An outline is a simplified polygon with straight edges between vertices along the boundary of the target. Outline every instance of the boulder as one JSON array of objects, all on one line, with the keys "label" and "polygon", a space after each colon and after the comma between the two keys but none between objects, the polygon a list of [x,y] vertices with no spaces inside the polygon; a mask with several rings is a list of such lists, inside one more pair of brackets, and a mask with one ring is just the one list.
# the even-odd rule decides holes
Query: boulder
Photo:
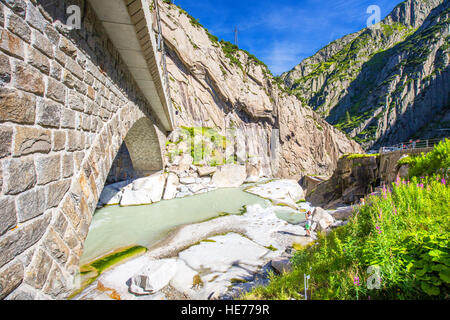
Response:
[{"label": "boulder", "polygon": [[176,260],[172,259],[164,259],[162,260],[156,260],[148,264],[130,279],[129,284],[129,291],[134,294],[139,295],[148,295],[156,292],[162,289],[170,283],[171,279],[176,275],[177,265]]},{"label": "boulder", "polygon": [[333,228],[341,227],[342,226],[346,225],[348,221],[337,220],[330,226]]},{"label": "boulder", "polygon": [[289,258],[287,257],[280,257],[272,260],[271,259],[271,264],[274,269],[280,274],[292,271],[292,266]]},{"label": "boulder", "polygon": [[198,275],[198,272],[189,267],[183,260],[177,258],[177,268],[176,273],[170,282],[170,285],[178,291],[189,296],[195,294],[194,285],[194,277]]},{"label": "boulder", "polygon": [[159,202],[162,198],[164,191],[165,184],[166,180],[166,174],[159,173],[148,177],[138,179],[133,182],[132,191],[139,191],[141,190],[147,192],[152,202]]},{"label": "boulder", "polygon": [[319,183],[326,181],[326,177],[314,176],[306,176],[303,178],[302,185],[308,192],[309,192],[315,189]]},{"label": "boulder", "polygon": [[177,188],[179,184],[179,180],[177,175],[173,173],[169,173],[166,184],[163,200],[170,200],[175,198],[177,193]]},{"label": "boulder", "polygon": [[99,198],[99,204],[104,205],[116,205],[120,203],[122,196],[122,191],[118,191],[116,188],[109,186],[105,186]]},{"label": "boulder", "polygon": [[192,192],[188,191],[186,192],[181,192],[177,193],[176,198],[183,198],[188,196],[192,196],[193,194]]},{"label": "boulder", "polygon": [[340,208],[335,211],[331,213],[332,217],[337,220],[345,220],[349,219],[352,215],[353,213],[353,207],[349,206],[349,207]]},{"label": "boulder", "polygon": [[187,185],[188,188],[190,192],[194,193],[194,194],[199,192],[201,190],[206,188],[206,187],[200,184],[190,184],[192,185]]},{"label": "boulder", "polygon": [[183,184],[194,184],[196,183],[196,179],[193,177],[184,177],[180,178],[180,183]]},{"label": "boulder", "polygon": [[183,154],[180,160],[178,165],[180,170],[185,171],[189,170],[191,165],[192,165],[193,161],[193,159],[191,155],[189,154]]},{"label": "boulder", "polygon": [[259,181],[260,177],[260,171],[258,165],[248,164],[246,169],[247,171],[247,177],[245,182],[249,183],[253,183]]},{"label": "boulder", "polygon": [[229,188],[238,187],[242,185],[247,177],[246,170],[245,166],[241,165],[233,164],[228,164],[218,168],[214,174],[212,178],[212,182],[216,187],[221,188]]},{"label": "boulder", "polygon": [[186,185],[182,184],[177,186],[177,190],[183,193],[189,192],[189,188]]},{"label": "boulder", "polygon": [[249,192],[271,200],[275,204],[284,204],[294,208],[296,208],[296,203],[304,198],[304,194],[303,190],[299,184],[294,180],[275,180],[268,183],[258,185],[247,190]]},{"label": "boulder", "polygon": [[317,226],[319,231],[323,231],[330,227],[334,222],[334,220],[332,216],[325,210],[317,206],[313,213],[312,220],[317,223]]},{"label": "boulder", "polygon": [[207,166],[203,167],[198,167],[197,170],[200,177],[210,176],[211,175],[217,171],[217,169],[216,167],[212,167]]},{"label": "boulder", "polygon": [[135,191],[130,188],[124,190],[120,203],[120,206],[129,206],[152,204],[151,198],[147,191],[145,190],[141,190]]}]

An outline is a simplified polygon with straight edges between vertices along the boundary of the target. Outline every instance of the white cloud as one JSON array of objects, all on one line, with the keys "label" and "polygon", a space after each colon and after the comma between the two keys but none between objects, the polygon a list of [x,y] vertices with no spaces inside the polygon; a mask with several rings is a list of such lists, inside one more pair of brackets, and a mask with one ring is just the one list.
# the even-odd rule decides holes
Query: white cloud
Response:
[{"label": "white cloud", "polygon": [[304,54],[303,46],[301,44],[289,41],[277,41],[273,43],[272,47],[263,54],[262,59],[268,66],[274,75],[278,75],[284,72],[288,71],[298,64],[301,60],[307,56],[307,54]]}]

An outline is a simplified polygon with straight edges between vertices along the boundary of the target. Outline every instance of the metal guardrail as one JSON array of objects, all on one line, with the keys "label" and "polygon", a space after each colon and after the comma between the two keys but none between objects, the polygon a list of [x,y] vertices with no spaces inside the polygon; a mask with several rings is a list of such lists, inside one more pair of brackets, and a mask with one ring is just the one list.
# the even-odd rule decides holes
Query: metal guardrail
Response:
[{"label": "metal guardrail", "polygon": [[432,148],[440,142],[448,138],[439,138],[441,139],[411,140],[408,142],[400,143],[396,145],[388,147],[381,147],[380,149],[380,153],[387,153],[396,151],[401,150],[408,150],[417,149],[428,148]]}]

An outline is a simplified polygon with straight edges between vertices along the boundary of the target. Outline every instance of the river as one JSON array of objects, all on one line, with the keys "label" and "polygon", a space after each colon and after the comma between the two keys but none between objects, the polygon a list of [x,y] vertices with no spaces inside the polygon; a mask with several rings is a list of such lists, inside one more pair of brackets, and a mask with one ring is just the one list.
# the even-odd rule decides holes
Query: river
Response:
[{"label": "river", "polygon": [[[119,248],[135,245],[149,247],[166,237],[170,231],[179,226],[200,222],[219,216],[224,213],[233,214],[239,214],[245,205],[258,204],[264,207],[269,206],[269,201],[255,195],[245,192],[244,187],[221,189],[207,193],[183,198],[163,201],[149,205],[125,207],[115,206],[104,207],[95,212],[84,247],[80,263],[84,264]],[[288,209],[280,208],[280,217],[292,216]]]}]

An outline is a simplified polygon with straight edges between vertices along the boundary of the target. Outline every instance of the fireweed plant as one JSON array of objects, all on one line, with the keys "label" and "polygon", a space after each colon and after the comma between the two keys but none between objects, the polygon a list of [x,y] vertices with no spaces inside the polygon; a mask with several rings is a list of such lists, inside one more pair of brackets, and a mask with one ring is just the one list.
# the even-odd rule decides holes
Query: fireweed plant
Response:
[{"label": "fireweed plant", "polygon": [[[296,252],[292,259],[293,271],[277,276],[273,275],[268,286],[256,288],[242,297],[246,299],[303,299],[303,274],[310,274],[311,299],[448,299],[450,279],[450,251],[449,247],[450,189],[447,177],[440,174],[444,171],[439,167],[436,174],[415,176],[403,180],[398,179],[390,186],[383,188],[381,194],[374,194],[367,196],[365,205],[354,207],[353,215],[346,226],[334,230],[327,234],[319,234],[318,240],[303,249]],[[379,274],[368,273],[369,266],[378,267]],[[375,277],[378,281],[377,289],[368,285]]]}]

